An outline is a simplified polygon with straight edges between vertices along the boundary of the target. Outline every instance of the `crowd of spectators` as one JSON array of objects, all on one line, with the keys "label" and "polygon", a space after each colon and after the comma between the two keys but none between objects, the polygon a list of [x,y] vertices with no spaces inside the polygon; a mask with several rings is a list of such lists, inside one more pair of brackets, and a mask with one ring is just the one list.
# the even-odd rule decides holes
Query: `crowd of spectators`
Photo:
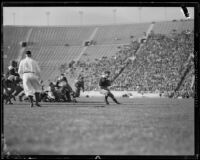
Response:
[{"label": "crowd of spectators", "polygon": [[[145,41],[133,41],[128,45],[119,46],[119,50],[113,57],[103,57],[94,61],[73,61],[65,64],[61,64],[60,69],[63,74],[61,74],[62,76],[55,77],[55,81],[50,82],[47,90],[43,85],[43,94],[45,99],[51,99],[59,101],[61,100],[66,101],[72,101],[71,96],[75,101],[75,97],[80,97],[80,87],[81,85],[84,91],[99,90],[99,81],[104,71],[109,70],[111,73],[111,79],[116,76],[123,67],[127,64],[123,71],[113,83],[110,90],[127,91],[137,91],[142,93],[149,92],[157,92],[164,95],[168,95],[173,91],[174,91],[178,83],[181,79],[187,67],[188,67],[189,57],[194,54],[194,35],[193,31],[184,31],[180,33],[176,33],[174,29],[171,35],[154,34],[152,31]],[[8,69],[9,70],[8,75],[3,76],[2,81],[5,93],[5,97],[6,103],[12,103],[11,99],[18,95],[20,99],[24,94],[19,79],[14,78],[20,76],[16,74],[17,64],[13,63],[16,61],[10,61],[12,62]],[[191,60],[191,70],[187,75],[175,96],[189,97],[194,95],[194,87],[191,87],[194,80],[194,64]],[[68,83],[68,79],[72,79],[76,80],[79,76],[81,81],[76,81],[77,86],[75,85],[76,90],[73,90]],[[62,84],[61,81],[67,83],[61,87],[57,84]],[[135,57],[135,59],[131,61],[131,57]],[[12,88],[9,90],[6,88]]]},{"label": "crowd of spectators", "polygon": [[[98,83],[100,78],[102,74],[105,70],[109,70],[111,73],[111,77],[117,74],[124,65],[127,59],[135,54],[136,58],[135,61],[131,61],[117,79],[113,82],[111,89],[114,90],[127,90],[148,91],[153,92],[157,91],[162,92],[169,92],[174,90],[183,73],[185,63],[190,55],[193,54],[194,48],[194,35],[193,31],[184,31],[180,33],[176,33],[176,30],[173,30],[171,35],[154,34],[153,32],[150,33],[147,39],[140,48],[140,42],[136,41],[132,42],[128,45],[121,46],[120,50],[112,57],[103,57],[94,61],[79,61],[76,63],[71,64],[66,67],[66,71],[69,77],[73,78],[77,77],[80,73],[84,75],[85,79],[85,90],[98,90]],[[187,76],[185,80],[179,91],[184,92],[191,92],[191,83],[192,75],[194,75],[194,63],[190,72]]]}]

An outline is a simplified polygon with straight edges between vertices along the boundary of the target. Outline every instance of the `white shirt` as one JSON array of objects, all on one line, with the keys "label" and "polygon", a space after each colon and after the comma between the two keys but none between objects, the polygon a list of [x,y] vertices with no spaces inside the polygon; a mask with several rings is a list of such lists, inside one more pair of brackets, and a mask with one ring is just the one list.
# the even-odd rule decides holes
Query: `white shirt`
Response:
[{"label": "white shirt", "polygon": [[18,72],[21,78],[22,76],[25,72],[32,72],[36,74],[36,75],[40,77],[40,69],[38,63],[30,57],[26,57],[26,58],[20,61]]}]

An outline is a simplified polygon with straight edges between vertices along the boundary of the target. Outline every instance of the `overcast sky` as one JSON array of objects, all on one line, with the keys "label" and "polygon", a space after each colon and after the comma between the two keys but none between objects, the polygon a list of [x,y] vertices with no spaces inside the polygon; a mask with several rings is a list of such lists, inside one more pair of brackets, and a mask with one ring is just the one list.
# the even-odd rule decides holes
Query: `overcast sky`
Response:
[{"label": "overcast sky", "polygon": [[[143,7],[139,9],[139,7],[3,7],[3,25],[63,25],[80,25],[103,24],[135,23],[144,22],[161,21],[177,19],[183,19],[185,18],[182,11],[180,7]],[[188,10],[192,19],[194,18],[194,8],[190,7]],[[47,12],[50,12],[48,17]],[[82,16],[81,14],[82,11]]]}]

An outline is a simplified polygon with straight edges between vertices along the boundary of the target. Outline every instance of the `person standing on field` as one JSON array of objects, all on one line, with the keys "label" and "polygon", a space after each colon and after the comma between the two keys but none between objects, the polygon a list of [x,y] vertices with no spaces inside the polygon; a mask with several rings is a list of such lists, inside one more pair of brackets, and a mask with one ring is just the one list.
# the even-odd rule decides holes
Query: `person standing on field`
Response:
[{"label": "person standing on field", "polygon": [[109,96],[116,104],[120,104],[115,97],[111,92],[109,88],[107,87],[111,86],[112,81],[110,79],[109,81],[110,71],[105,71],[101,78],[100,79],[99,84],[101,91],[99,92],[105,96],[105,101],[107,105],[109,105],[108,98]]},{"label": "person standing on field", "polygon": [[31,51],[25,51],[26,57],[20,62],[18,72],[23,81],[23,85],[24,91],[27,97],[29,97],[30,102],[32,107],[34,106],[33,103],[33,97],[35,94],[36,103],[34,104],[38,107],[41,107],[39,103],[39,98],[41,90],[41,86],[39,81],[40,79],[40,68],[38,64],[32,57]]}]

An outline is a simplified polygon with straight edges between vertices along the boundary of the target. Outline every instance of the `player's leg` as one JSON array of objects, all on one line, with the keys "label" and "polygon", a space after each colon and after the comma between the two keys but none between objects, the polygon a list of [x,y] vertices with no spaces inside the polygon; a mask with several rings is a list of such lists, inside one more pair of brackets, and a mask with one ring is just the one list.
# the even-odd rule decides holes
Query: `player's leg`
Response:
[{"label": "player's leg", "polygon": [[55,98],[55,102],[59,102],[60,100],[59,94],[57,90],[53,90],[55,91],[52,91],[52,93]]},{"label": "player's leg", "polygon": [[30,103],[30,104],[31,109],[34,105],[33,104],[33,100],[34,92],[32,78],[29,74],[25,74],[24,76],[23,74],[23,85],[24,91]]},{"label": "player's leg", "polygon": [[[76,99],[75,98],[77,97],[76,92],[73,91],[72,87],[68,84],[66,85],[66,89],[67,91],[66,96],[69,102],[74,101],[72,102],[76,102]],[[79,97],[79,96],[78,95],[78,97]],[[72,101],[72,99],[73,99],[73,100]]]},{"label": "player's leg", "polygon": [[104,95],[104,97],[105,95],[104,100],[107,105],[109,105],[108,98],[108,94],[109,90],[104,88],[105,89],[101,89],[100,93]]},{"label": "player's leg", "polygon": [[39,107],[41,107],[40,103],[39,105],[40,97],[40,93],[39,92],[35,92],[35,97],[36,101],[35,105]]},{"label": "player's leg", "polygon": [[23,90],[19,95],[19,100],[21,103],[23,96],[24,98],[25,94]]},{"label": "player's leg", "polygon": [[105,102],[108,106],[109,104],[108,99],[108,95],[105,95]]},{"label": "player's leg", "polygon": [[28,97],[31,104],[30,105],[31,109],[33,106],[33,97],[34,96],[30,95]]},{"label": "player's leg", "polygon": [[9,95],[7,95],[9,94],[5,95],[5,103],[8,104],[13,104]]},{"label": "player's leg", "polygon": [[66,91],[67,102],[71,102],[72,101],[71,98],[70,91]]},{"label": "player's leg", "polygon": [[39,105],[40,97],[41,87],[37,77],[34,76],[30,78],[31,87],[32,87],[34,92],[35,98],[35,104],[37,107],[41,107],[40,103]]},{"label": "player's leg", "polygon": [[12,98],[11,93],[12,89],[10,89],[10,88],[6,86],[6,88],[4,90],[4,95],[5,93],[4,99],[5,97],[5,103],[8,104],[13,104],[11,101]]},{"label": "player's leg", "polygon": [[15,94],[16,88],[15,84],[13,83],[11,83],[8,94],[9,94],[10,99],[12,99],[16,101],[14,94]]},{"label": "player's leg", "polygon": [[120,104],[111,92],[109,90],[108,95],[108,96],[112,98],[112,99],[116,104]]},{"label": "player's leg", "polygon": [[17,91],[14,93],[14,96],[18,96],[20,93],[21,91],[22,93],[23,89],[21,86],[16,86],[15,90]]}]

